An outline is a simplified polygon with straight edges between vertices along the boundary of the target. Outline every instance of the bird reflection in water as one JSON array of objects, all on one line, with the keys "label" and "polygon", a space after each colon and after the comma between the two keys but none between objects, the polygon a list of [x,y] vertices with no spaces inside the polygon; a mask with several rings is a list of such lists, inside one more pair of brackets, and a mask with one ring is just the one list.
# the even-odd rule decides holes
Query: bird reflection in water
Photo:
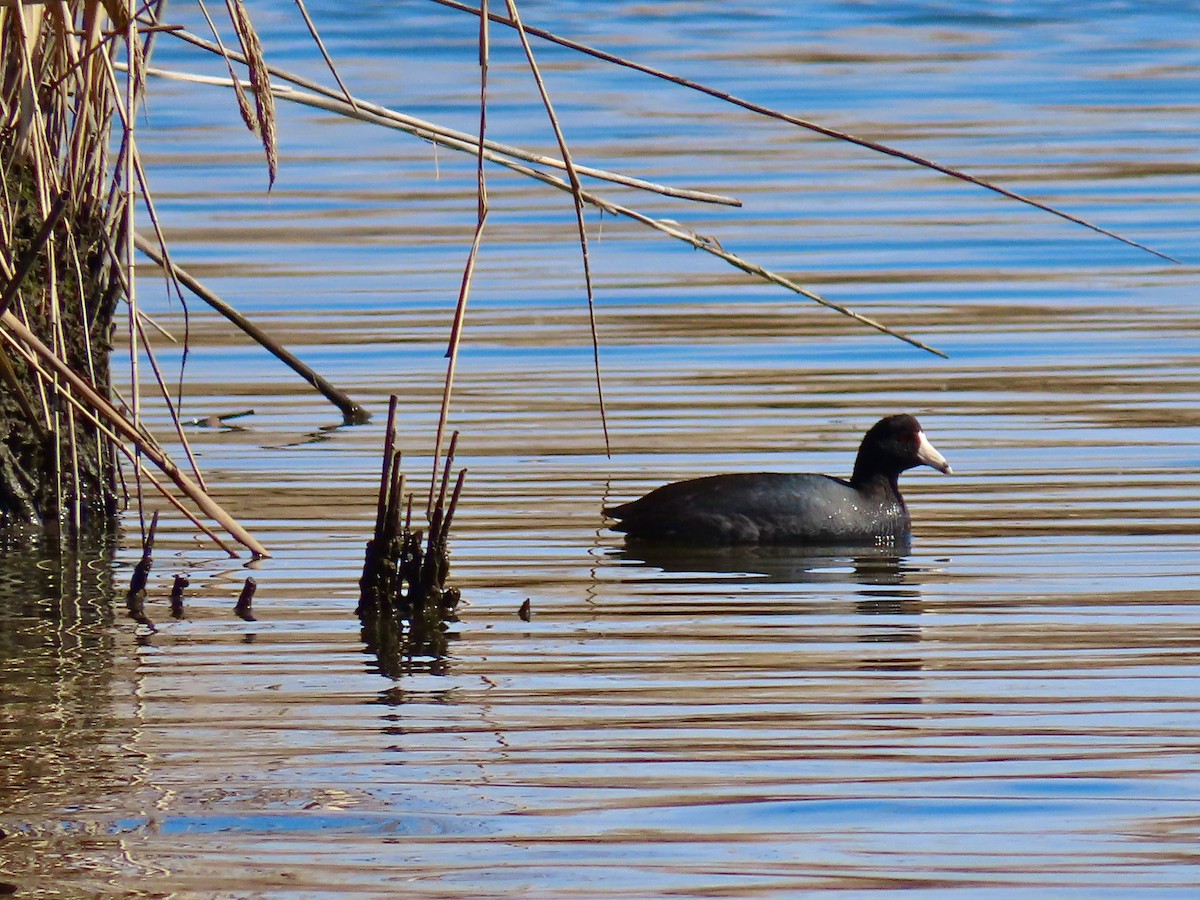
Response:
[{"label": "bird reflection in water", "polygon": [[[920,584],[928,569],[907,556],[908,545],[876,547],[803,547],[776,545],[738,546],[699,546],[627,539],[624,546],[611,552],[611,558],[629,567],[646,567],[645,579],[623,572],[621,582],[663,585],[830,585],[857,586],[850,591],[854,610],[863,617],[880,617],[880,622],[862,621],[858,639],[863,644],[914,644],[921,640],[921,627],[915,622],[896,622],[894,616],[917,616],[923,611]],[[890,655],[886,657],[871,655],[860,660],[860,670],[911,671],[923,668],[923,661],[917,656]],[[787,613],[797,612],[795,604],[788,604]]]},{"label": "bird reflection in water", "polygon": [[669,581],[672,576],[702,576],[706,583],[725,583],[744,582],[748,576],[760,583],[775,584],[843,583],[882,588],[907,586],[904,591],[871,591],[873,597],[907,598],[915,594],[910,576],[924,571],[908,559],[906,545],[875,547],[868,546],[822,547],[778,545],[729,546],[721,545],[696,545],[627,539],[624,547],[613,552],[612,557],[627,563],[659,569]]}]

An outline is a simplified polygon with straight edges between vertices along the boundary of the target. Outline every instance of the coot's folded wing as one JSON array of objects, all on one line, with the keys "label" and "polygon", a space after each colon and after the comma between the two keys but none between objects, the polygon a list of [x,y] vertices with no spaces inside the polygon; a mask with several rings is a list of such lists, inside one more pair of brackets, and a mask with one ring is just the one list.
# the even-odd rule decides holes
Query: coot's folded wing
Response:
[{"label": "coot's folded wing", "polygon": [[668,484],[637,500],[605,509],[606,515],[622,520],[614,528],[636,537],[727,542],[812,542],[857,536],[846,532],[846,512],[856,510],[861,505],[857,493],[847,482],[824,475],[768,473],[741,473],[713,476]]}]

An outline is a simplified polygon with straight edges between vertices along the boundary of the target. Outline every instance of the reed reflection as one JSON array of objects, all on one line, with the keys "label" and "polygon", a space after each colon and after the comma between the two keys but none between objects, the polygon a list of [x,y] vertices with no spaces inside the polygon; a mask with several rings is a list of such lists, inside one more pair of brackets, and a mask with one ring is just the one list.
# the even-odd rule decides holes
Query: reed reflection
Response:
[{"label": "reed reflection", "polygon": [[415,674],[448,675],[448,645],[458,636],[450,632],[448,622],[457,622],[455,617],[445,620],[439,617],[417,616],[411,619],[405,618],[388,604],[359,608],[360,633],[365,649],[376,660],[373,670],[386,677],[393,679]]},{"label": "reed reflection", "polygon": [[113,570],[116,544],[113,535],[88,536],[79,552],[61,548],[55,538],[32,538],[7,532],[0,536],[0,723],[0,813],[3,817],[5,873],[19,880],[35,876],[44,862],[46,849],[64,829],[67,819],[83,810],[102,809],[135,780],[130,768],[128,721],[131,709],[121,701],[131,693],[132,669],[118,646]]}]

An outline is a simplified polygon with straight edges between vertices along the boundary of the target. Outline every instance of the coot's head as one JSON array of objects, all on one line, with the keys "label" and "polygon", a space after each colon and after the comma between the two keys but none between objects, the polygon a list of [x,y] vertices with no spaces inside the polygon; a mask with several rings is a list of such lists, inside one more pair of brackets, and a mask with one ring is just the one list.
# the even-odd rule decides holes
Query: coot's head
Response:
[{"label": "coot's head", "polygon": [[857,485],[880,475],[894,480],[902,471],[921,465],[927,465],[945,474],[950,474],[952,470],[945,458],[936,450],[926,437],[917,419],[909,414],[884,417],[866,433],[860,447],[851,481]]}]

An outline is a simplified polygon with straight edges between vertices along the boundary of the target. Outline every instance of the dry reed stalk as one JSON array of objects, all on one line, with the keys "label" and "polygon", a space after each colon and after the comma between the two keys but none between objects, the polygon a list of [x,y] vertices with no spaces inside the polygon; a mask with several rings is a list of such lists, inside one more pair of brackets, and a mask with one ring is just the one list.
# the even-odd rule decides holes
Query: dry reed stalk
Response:
[{"label": "dry reed stalk", "polygon": [[[356,102],[341,78],[333,61],[307,9],[303,0],[294,0],[300,12],[311,37],[318,48],[329,70],[342,92],[343,97],[351,106],[356,108]],[[487,0],[483,0],[485,8]]]},{"label": "dry reed stalk", "polygon": [[[7,291],[0,303],[0,330],[8,346],[0,355],[0,376],[8,389],[0,395],[0,416],[27,421],[25,432],[45,445],[52,483],[46,497],[29,495],[20,484],[21,514],[46,521],[66,514],[76,534],[82,525],[81,504],[87,480],[115,505],[116,454],[130,456],[136,472],[144,455],[189,498],[257,555],[266,550],[210,499],[147,335],[146,317],[138,307],[133,252],[135,190],[139,187],[157,231],[157,221],[137,150],[135,114],[142,97],[145,59],[155,32],[173,26],[135,21],[127,4],[110,0],[65,0],[36,4],[5,1],[0,3],[0,161],[5,175],[0,207],[0,284]],[[195,475],[196,484],[175,467],[140,424],[142,401],[137,359],[143,347]],[[270,168],[274,166],[274,114],[259,43],[241,0],[233,0],[229,15],[250,66],[251,79],[259,88],[254,119],[263,138]],[[131,388],[128,419],[103,396],[110,389],[105,341],[119,299],[125,299]],[[16,258],[29,243],[29,219],[47,224],[34,259],[38,280],[26,280],[27,266]],[[194,522],[195,517],[147,471],[147,480]],[[139,14],[156,16],[163,4],[151,1]],[[123,57],[124,83],[118,83],[113,62]],[[116,142],[110,137],[114,121],[119,129]],[[205,525],[200,528],[228,549]],[[134,476],[139,498],[142,478]]]},{"label": "dry reed stalk", "polygon": [[195,484],[164,454],[151,444],[147,443],[141,430],[122,415],[103,397],[74,372],[22,322],[7,310],[0,318],[0,333],[13,345],[23,344],[47,366],[65,380],[79,397],[117,432],[132,443],[166,475],[208,516],[222,525],[228,533],[259,557],[270,555],[258,541],[204,491]]},{"label": "dry reed stalk", "polygon": [[[126,46],[128,50],[125,102],[123,109],[119,103],[116,108],[121,117],[123,127],[121,152],[118,168],[122,173],[124,196],[124,240],[122,244],[124,255],[121,264],[126,286],[126,303],[128,327],[130,377],[131,415],[134,426],[140,429],[141,415],[141,391],[139,365],[139,345],[136,267],[136,257],[130,236],[136,231],[136,192],[134,174],[136,114],[139,96],[137,88],[139,66],[144,64],[135,49],[138,45],[135,24],[131,18],[127,24]],[[134,458],[134,484],[136,493],[139,522],[145,535],[143,481],[141,474],[141,454]]]},{"label": "dry reed stalk", "polygon": [[[610,214],[633,219],[659,232],[717,256],[736,268],[785,288],[880,332],[943,358],[946,354],[917,339],[807,289],[787,278],[734,254],[726,252],[715,239],[702,237],[669,220],[655,219],[583,189],[580,195],[584,201]],[[375,115],[370,104],[358,99],[360,113],[353,114],[343,100],[309,95],[275,84],[273,89],[278,97],[299,102],[350,117],[398,129],[454,150],[478,155],[479,143],[469,135],[462,141],[434,132],[427,132],[401,124],[389,117]],[[491,162],[565,192],[573,192],[568,182],[501,155],[485,151],[485,158]],[[188,79],[228,87],[226,80],[212,78]],[[152,68],[147,74],[174,77],[178,74]]]},{"label": "dry reed stalk", "polygon": [[[182,426],[177,403],[173,401],[151,349],[150,342],[144,331],[144,323],[138,319],[139,331],[163,399],[170,416],[179,440],[198,483],[207,491],[207,486],[194,455],[190,442]],[[166,246],[162,233],[153,197],[136,145],[131,145],[133,165],[147,214],[162,247]],[[177,279],[171,278],[168,271],[168,289],[173,287],[184,311],[185,321],[185,334],[188,327],[187,306]],[[185,338],[177,396],[181,401],[183,393],[183,368],[187,353],[187,344]],[[131,223],[130,230],[136,241],[138,236]],[[126,272],[119,269],[123,277]]]},{"label": "dry reed stalk", "polygon": [[160,245],[156,246],[142,235],[134,234],[134,243],[138,250],[164,269],[171,279],[181,284],[299,375],[338,408],[347,424],[365,424],[370,417],[366,410],[251,321],[196,278],[173,262]]},{"label": "dry reed stalk", "polygon": [[[114,448],[132,462],[136,452],[127,446],[95,410],[69,392],[64,392],[62,396],[107,439],[109,447]],[[208,537],[233,559],[239,555],[226,544],[209,528],[205,525],[173,495],[152,475],[143,470],[143,475],[159,493],[200,531]],[[52,376],[42,368],[33,352],[13,341],[1,328],[0,335],[9,341],[43,382],[49,382]],[[165,455],[151,436],[143,431],[142,436],[146,446],[152,447],[155,453]]]},{"label": "dry reed stalk", "polygon": [[391,496],[389,488],[391,482],[393,469],[398,469],[399,459],[393,455],[396,435],[395,420],[398,398],[393,394],[390,398],[383,453],[382,466],[378,496],[376,522],[374,537],[377,542],[382,542],[383,526],[388,512],[388,502]]},{"label": "dry reed stalk", "polygon": [[[1180,260],[1086,220],[963,171],[880,142],[864,138],[788,114],[738,97],[729,93],[554,34],[544,29],[523,26],[515,17],[506,18],[497,14],[484,12],[491,20],[603,61],[634,70],[707,95],[757,114],[784,122],[836,140],[852,144],[926,168],[996,193],[1007,198],[1043,211],[1168,261],[1176,263]],[[480,17],[481,11],[455,0],[432,0],[440,5]]]},{"label": "dry reed stalk", "polygon": [[[65,392],[61,395],[109,441],[107,446],[118,451],[132,463],[135,457],[135,450],[126,445],[100,414],[83,400],[78,399],[70,392]],[[158,492],[199,530],[232,558],[239,555],[227,545],[209,528],[205,525],[155,478],[147,470],[143,470],[143,475]],[[48,382],[52,375],[43,369],[33,352],[15,343],[9,335],[0,328],[0,335],[10,341],[43,382]],[[144,443],[141,448],[151,447],[154,454],[165,455],[151,436],[142,431]]]},{"label": "dry reed stalk", "polygon": [[[422,139],[473,154],[478,154],[475,136],[372,103],[360,97],[344,99],[331,89],[277,66],[270,66],[270,72],[278,81],[273,81],[271,88],[276,97],[331,112],[349,118],[406,132]],[[678,188],[576,163],[578,174],[644,191],[694,202],[741,207],[742,200],[711,192]],[[489,139],[485,141],[486,158],[495,163],[505,156],[561,170],[566,168],[561,160]],[[201,75],[156,67],[147,67],[146,75],[183,82],[232,88],[230,79]],[[217,53],[219,46],[185,31],[171,33],[192,45]],[[277,82],[284,81],[300,86],[304,91],[295,90]],[[231,60],[240,61],[239,54],[226,50]],[[249,88],[249,82],[239,82],[243,90]]]},{"label": "dry reed stalk", "polygon": [[[0,10],[0,155],[4,169],[4,201],[0,214],[5,241],[0,256],[17,253],[29,222],[62,214],[63,222],[49,225],[36,257],[37,279],[9,281],[10,294],[2,306],[39,330],[54,353],[96,376],[93,345],[102,339],[91,329],[85,295],[93,283],[102,291],[107,275],[82,259],[99,230],[95,224],[112,208],[105,195],[108,133],[104,128],[99,139],[90,136],[93,122],[111,109],[114,102],[105,85],[96,86],[94,60],[98,48],[111,46],[97,24],[105,17],[96,3],[59,3]],[[40,412],[35,418],[16,392],[15,406],[0,413],[8,424],[6,446],[12,466],[5,471],[6,490],[17,488],[26,498],[0,511],[0,518],[66,519],[76,534],[82,524],[81,497],[94,490],[90,508],[107,502],[109,480],[102,442],[76,428],[74,409],[56,404],[58,374],[44,381],[10,369],[4,375],[20,377],[36,396]],[[15,422],[23,419],[33,430],[33,438],[16,437]],[[0,268],[9,276],[17,274],[11,255]],[[123,30],[129,17],[115,13],[114,26]],[[138,47],[129,51],[137,72]],[[46,484],[45,467],[52,468],[51,484]],[[100,329],[107,326],[107,318],[99,315]],[[16,483],[25,478],[30,489]],[[78,15],[78,34],[72,33]]]},{"label": "dry reed stalk", "polygon": [[[177,406],[171,396],[144,327],[144,318],[136,301],[136,259],[129,241],[122,242],[123,255],[105,238],[105,243],[114,263],[114,276],[124,289],[127,303],[131,370],[131,408],[134,425],[140,425],[141,398],[138,359],[139,347],[144,349],[156,382],[194,476],[202,490],[208,489],[181,422]],[[124,127],[120,158],[126,188],[125,217],[125,234],[136,234],[134,184],[139,187],[151,221],[161,238],[155,208],[134,135],[134,114],[138,101],[131,88],[138,81],[126,66],[126,81],[129,91],[125,107],[118,105],[114,111]],[[108,58],[103,56],[103,71],[114,94],[120,93],[116,71]],[[134,461],[136,487],[140,514],[142,504],[140,459],[135,456]]]},{"label": "dry reed stalk", "polygon": [[[716,239],[685,229],[672,220],[657,219],[606,199],[584,189],[580,194],[584,201],[612,215],[631,219],[719,258],[736,268],[798,294],[818,304],[880,332],[940,357],[947,358],[946,353],[894,328],[828,299],[769,269],[723,249]],[[571,191],[570,185],[556,177],[505,159],[501,165],[563,191]]]},{"label": "dry reed stalk", "polygon": [[[590,335],[593,353],[593,367],[601,425],[606,454],[611,455],[611,447],[601,373],[594,293],[592,281],[581,182],[572,160],[571,154],[531,47],[527,34],[521,21],[515,0],[506,0],[510,18],[516,30],[556,139],[568,177],[575,211],[582,262],[587,305]],[[486,21],[488,13],[483,9],[480,18]]]},{"label": "dry reed stalk", "polygon": [[[437,466],[449,416],[450,405],[469,292],[489,211],[484,152],[486,135],[489,52],[488,18],[484,16],[480,20],[479,43],[480,91],[480,107],[476,162],[477,200],[477,218],[472,242],[464,268],[446,353],[447,366],[433,451],[433,471],[430,481],[430,492],[427,504],[427,515],[432,513],[433,505],[433,492],[436,482]],[[488,0],[482,0],[485,9]]]},{"label": "dry reed stalk", "polygon": [[[160,393],[190,467],[197,482],[206,491],[207,486],[182,423],[176,399],[172,397],[146,330],[148,324],[173,343],[179,343],[174,337],[142,310],[138,309],[132,321],[135,325],[137,335],[145,352]],[[114,262],[119,263],[119,255],[109,240],[104,239],[104,243]],[[125,288],[125,269],[118,265],[115,270],[115,279]],[[176,396],[182,397],[181,386]],[[187,348],[185,339],[184,350],[185,359]],[[95,383],[94,376],[90,380]],[[111,389],[116,394],[115,387]]]}]

